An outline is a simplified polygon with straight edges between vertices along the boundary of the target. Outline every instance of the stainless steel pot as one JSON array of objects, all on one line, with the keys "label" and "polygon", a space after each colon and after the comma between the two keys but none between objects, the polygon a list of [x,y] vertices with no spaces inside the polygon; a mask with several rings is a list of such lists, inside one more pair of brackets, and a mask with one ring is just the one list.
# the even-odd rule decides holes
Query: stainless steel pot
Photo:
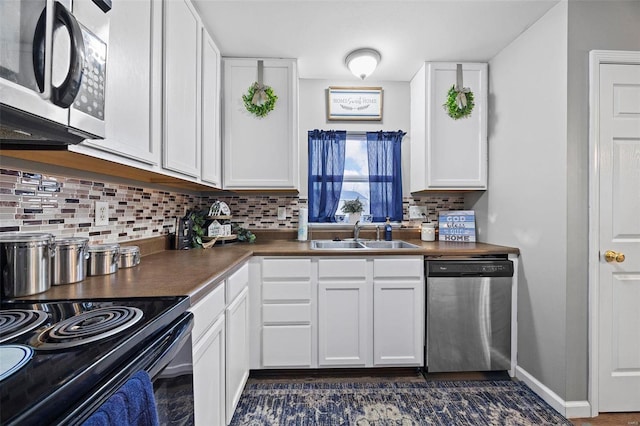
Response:
[{"label": "stainless steel pot", "polygon": [[46,291],[51,287],[52,279],[52,259],[55,255],[55,240],[53,234],[43,233],[0,233],[0,286],[3,297],[17,297],[31,295]]},{"label": "stainless steel pot", "polygon": [[88,275],[92,276],[99,275],[103,275],[115,273],[118,269],[118,265],[120,250],[119,244],[102,244],[100,245],[89,246]]},{"label": "stainless steel pot", "polygon": [[54,275],[53,284],[58,285],[74,283],[85,279],[87,271],[87,261],[89,257],[88,246],[89,239],[84,237],[72,237],[70,238],[56,239],[56,252],[54,262]]},{"label": "stainless steel pot", "polygon": [[126,268],[136,266],[140,263],[141,258],[140,254],[140,250],[138,246],[125,246],[120,248],[119,268]]}]

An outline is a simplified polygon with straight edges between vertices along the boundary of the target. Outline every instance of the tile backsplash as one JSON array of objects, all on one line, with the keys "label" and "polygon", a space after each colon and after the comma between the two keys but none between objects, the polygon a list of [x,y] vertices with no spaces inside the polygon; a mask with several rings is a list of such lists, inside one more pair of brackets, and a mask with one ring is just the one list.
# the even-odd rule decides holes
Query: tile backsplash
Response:
[{"label": "tile backsplash", "polygon": [[[273,229],[286,229],[297,228],[299,207],[307,207],[307,201],[294,195],[288,196],[281,195],[277,196],[268,195],[231,196],[213,197],[204,200],[204,204],[211,204],[216,200],[221,200],[228,204],[234,217],[233,221],[241,224],[246,228]],[[426,206],[427,218],[432,221],[437,221],[439,210],[464,210],[464,196],[460,194],[440,194],[436,195],[427,195],[403,198],[403,220],[409,220],[408,210],[410,206]],[[286,211],[286,220],[278,220],[278,207],[284,207]]]},{"label": "tile backsplash", "polygon": [[[163,190],[147,188],[138,183],[130,185],[100,180],[81,179],[61,174],[43,174],[36,171],[8,169],[0,169],[0,231],[48,232],[58,236],[81,236],[90,238],[91,243],[120,242],[164,235],[174,231],[176,217],[181,217],[191,207],[207,208],[217,199],[229,204],[234,221],[247,229],[297,229],[299,208],[306,205],[306,200],[294,195],[243,195],[213,194],[201,196],[173,190]],[[408,208],[413,205],[426,206],[427,217],[435,222],[439,210],[456,210],[464,208],[464,196],[460,194],[439,194],[403,198],[404,217],[408,220]],[[97,200],[109,202],[109,226],[94,226],[94,204]],[[286,220],[278,220],[278,207],[285,207]]]},{"label": "tile backsplash", "polygon": [[[184,215],[185,210],[199,204],[200,197],[188,194],[112,183],[104,181],[87,180],[71,177],[20,170],[0,169],[0,231],[48,232],[58,236],[74,236],[89,237],[92,243],[117,242],[153,237],[173,232],[175,224],[175,217]],[[94,226],[94,201],[105,201],[109,203],[109,226]]]}]

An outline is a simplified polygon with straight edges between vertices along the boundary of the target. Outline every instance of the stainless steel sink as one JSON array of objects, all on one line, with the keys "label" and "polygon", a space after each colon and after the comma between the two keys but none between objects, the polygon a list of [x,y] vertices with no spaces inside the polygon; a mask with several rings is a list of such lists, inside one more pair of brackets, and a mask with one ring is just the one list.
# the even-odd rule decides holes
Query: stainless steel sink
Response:
[{"label": "stainless steel sink", "polygon": [[334,250],[357,249],[363,249],[365,248],[363,244],[359,242],[353,241],[343,241],[321,240],[311,240],[311,249]]},{"label": "stainless steel sink", "polygon": [[315,240],[314,240],[311,240],[311,249],[318,250],[339,250],[362,249],[406,249],[419,248],[418,246],[401,240],[387,241],[364,241],[360,242],[352,241]]},{"label": "stainless steel sink", "polygon": [[405,241],[397,240],[392,241],[368,241],[363,243],[366,248],[373,249],[412,249],[419,248],[419,246],[409,243]]}]

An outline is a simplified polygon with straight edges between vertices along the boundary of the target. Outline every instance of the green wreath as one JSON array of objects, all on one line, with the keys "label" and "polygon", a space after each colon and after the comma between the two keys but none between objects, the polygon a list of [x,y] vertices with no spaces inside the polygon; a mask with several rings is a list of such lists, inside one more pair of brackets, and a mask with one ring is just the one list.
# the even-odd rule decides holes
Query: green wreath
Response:
[{"label": "green wreath", "polygon": [[275,104],[278,98],[270,86],[261,86],[256,82],[249,87],[247,94],[242,96],[246,110],[258,117],[264,117],[275,108]]},{"label": "green wreath", "polygon": [[448,91],[446,102],[443,106],[448,115],[455,120],[468,117],[471,113],[475,105],[473,92],[471,92],[468,88],[464,88],[461,90],[457,90],[454,84]]}]

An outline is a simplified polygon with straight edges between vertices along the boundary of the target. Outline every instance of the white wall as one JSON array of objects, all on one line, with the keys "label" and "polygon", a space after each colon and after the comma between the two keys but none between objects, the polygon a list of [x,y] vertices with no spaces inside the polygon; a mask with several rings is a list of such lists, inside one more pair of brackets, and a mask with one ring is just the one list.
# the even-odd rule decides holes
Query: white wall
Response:
[{"label": "white wall", "polygon": [[567,400],[586,399],[588,372],[588,273],[588,173],[589,165],[588,140],[589,124],[588,101],[588,52],[595,49],[640,51],[640,0],[618,0],[614,2],[605,0],[569,1],[568,98],[568,166],[567,183],[569,190],[567,196],[568,251],[567,302]]},{"label": "white wall", "polygon": [[[477,211],[479,233],[485,241],[520,246],[522,250],[519,329],[520,333],[519,364],[566,401],[586,401],[588,392],[588,150],[588,56],[591,49],[640,51],[640,0],[592,0],[563,2],[553,9],[490,62],[491,100],[489,143],[490,147],[489,192],[481,196],[468,195],[466,203]],[[537,111],[517,111],[518,100],[513,91],[518,81],[527,92],[526,101],[536,107]],[[520,215],[524,227],[504,215]],[[567,122],[564,131],[557,126],[559,117]],[[502,180],[515,179],[510,189]],[[567,83],[560,89],[557,83],[564,79]],[[531,125],[527,125],[524,114],[529,114]],[[564,66],[566,78],[557,73]],[[512,227],[521,235],[509,235]],[[521,147],[522,141],[530,145]],[[554,93],[557,99],[549,99]]]},{"label": "white wall", "polygon": [[[393,131],[402,130],[408,133],[410,124],[410,97],[409,82],[372,81],[368,80],[361,82],[354,77],[354,80],[344,81],[309,79],[299,79],[299,111],[300,175],[300,198],[307,198],[308,155],[308,139],[307,132],[313,129],[359,131]],[[326,111],[326,92],[329,86],[354,86],[358,87],[369,86],[383,88],[383,121],[360,122],[338,121],[328,121]],[[405,196],[409,196],[410,135],[406,134],[402,142],[403,192]]]},{"label": "white wall", "polygon": [[561,2],[489,62],[490,107],[489,116],[489,190],[473,205],[479,217],[479,236],[482,241],[519,247],[521,251],[518,304],[518,365],[563,398],[565,394],[566,297],[567,259],[567,137],[567,2]]}]

